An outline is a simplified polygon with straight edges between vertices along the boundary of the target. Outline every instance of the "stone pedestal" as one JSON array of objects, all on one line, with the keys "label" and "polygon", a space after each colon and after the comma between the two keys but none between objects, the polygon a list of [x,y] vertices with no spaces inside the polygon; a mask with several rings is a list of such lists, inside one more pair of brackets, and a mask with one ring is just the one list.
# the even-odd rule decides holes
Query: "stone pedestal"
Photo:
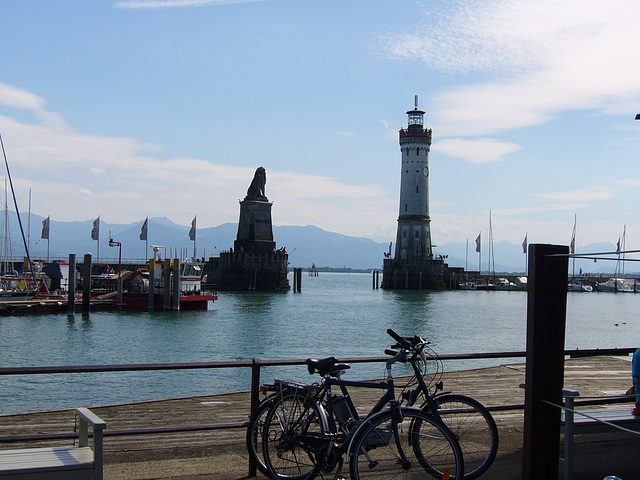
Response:
[{"label": "stone pedestal", "polygon": [[237,238],[234,243],[234,249],[236,253],[249,253],[257,255],[272,254],[275,250],[275,243],[273,239],[272,220],[271,213],[272,203],[260,200],[248,200],[246,199],[240,202],[240,214],[238,228]]}]

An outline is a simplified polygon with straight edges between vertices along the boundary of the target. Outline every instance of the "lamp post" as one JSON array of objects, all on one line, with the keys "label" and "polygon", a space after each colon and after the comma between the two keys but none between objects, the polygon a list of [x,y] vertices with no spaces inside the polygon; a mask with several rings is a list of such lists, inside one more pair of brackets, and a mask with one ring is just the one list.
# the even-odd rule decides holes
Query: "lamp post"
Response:
[{"label": "lamp post", "polygon": [[119,249],[119,260],[118,279],[117,283],[118,307],[122,306],[122,288],[121,265],[121,242],[114,241],[111,237],[109,241],[109,246],[112,247],[117,246]]}]

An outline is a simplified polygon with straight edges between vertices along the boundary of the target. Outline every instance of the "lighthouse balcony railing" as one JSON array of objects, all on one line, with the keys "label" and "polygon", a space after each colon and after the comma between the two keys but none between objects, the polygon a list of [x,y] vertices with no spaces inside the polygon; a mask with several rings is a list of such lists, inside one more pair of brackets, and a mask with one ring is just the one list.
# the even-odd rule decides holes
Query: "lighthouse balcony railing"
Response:
[{"label": "lighthouse balcony railing", "polygon": [[432,129],[415,129],[417,130],[409,129],[404,129],[403,127],[400,131],[400,138],[407,137],[425,137],[432,138]]}]

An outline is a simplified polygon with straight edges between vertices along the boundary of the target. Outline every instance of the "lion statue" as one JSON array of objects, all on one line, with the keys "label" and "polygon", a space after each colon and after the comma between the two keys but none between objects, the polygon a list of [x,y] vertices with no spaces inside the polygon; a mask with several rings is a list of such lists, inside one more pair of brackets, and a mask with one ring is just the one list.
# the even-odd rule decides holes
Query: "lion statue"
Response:
[{"label": "lion statue", "polygon": [[266,177],[266,170],[262,167],[258,167],[255,172],[254,177],[247,191],[246,199],[251,200],[263,200],[267,198],[265,193]]}]

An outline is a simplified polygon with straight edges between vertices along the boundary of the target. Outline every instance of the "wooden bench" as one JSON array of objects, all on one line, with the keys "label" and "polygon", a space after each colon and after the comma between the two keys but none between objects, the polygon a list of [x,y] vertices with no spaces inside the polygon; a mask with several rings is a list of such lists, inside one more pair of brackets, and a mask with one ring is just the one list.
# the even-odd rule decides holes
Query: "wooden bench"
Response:
[{"label": "wooden bench", "polygon": [[[103,431],[106,427],[105,422],[86,408],[77,408],[76,417],[79,421],[79,439],[78,446],[70,446],[47,448],[38,448],[7,450],[0,450],[0,479],[5,480],[47,479],[52,480],[103,480]],[[89,447],[88,436],[88,424],[92,424],[93,436],[93,450]]]},{"label": "wooden bench", "polygon": [[562,389],[566,408],[561,423],[561,432],[564,436],[564,457],[559,460],[563,466],[564,480],[571,480],[573,472],[574,436],[579,434],[600,433],[615,430],[615,425],[636,431],[640,431],[640,416],[631,415],[632,406],[622,409],[603,408],[583,411],[587,416],[575,413],[575,397],[579,396],[579,391],[568,389]]}]

